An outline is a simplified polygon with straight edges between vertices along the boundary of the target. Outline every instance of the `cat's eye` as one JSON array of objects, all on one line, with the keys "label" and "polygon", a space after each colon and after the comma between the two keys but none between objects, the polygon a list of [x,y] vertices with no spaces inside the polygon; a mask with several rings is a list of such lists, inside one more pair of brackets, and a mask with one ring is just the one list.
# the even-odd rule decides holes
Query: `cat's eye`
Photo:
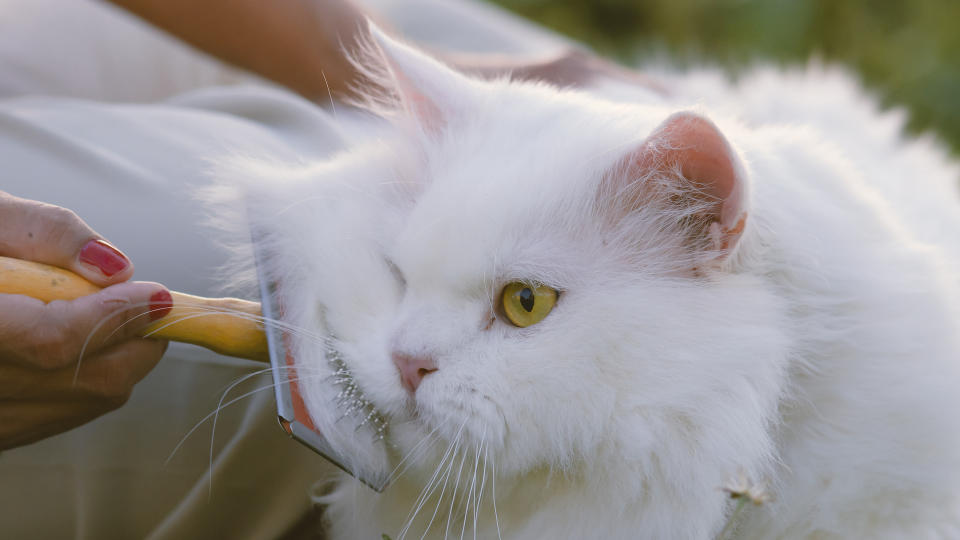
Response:
[{"label": "cat's eye", "polygon": [[502,309],[504,314],[511,323],[518,327],[528,327],[541,321],[548,315],[555,305],[558,294],[556,290],[546,285],[532,285],[520,282],[511,282],[504,287],[501,297]]}]

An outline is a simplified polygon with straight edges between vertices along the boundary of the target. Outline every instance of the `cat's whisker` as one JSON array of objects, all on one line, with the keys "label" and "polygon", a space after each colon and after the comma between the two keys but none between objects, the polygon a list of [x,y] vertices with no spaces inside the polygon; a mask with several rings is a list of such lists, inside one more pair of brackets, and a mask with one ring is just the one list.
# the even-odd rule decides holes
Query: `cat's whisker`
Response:
[{"label": "cat's whisker", "polygon": [[496,466],[495,459],[491,459],[491,488],[493,509],[498,540],[502,540],[502,536],[500,527],[496,501],[496,491],[495,487],[496,475]]},{"label": "cat's whisker", "polygon": [[409,461],[402,469],[398,463],[389,477],[388,484],[394,482],[404,474],[411,467],[431,451],[440,438],[435,436],[427,436],[418,444],[419,450],[415,449],[408,452],[404,459],[409,459]]},{"label": "cat's whisker", "polygon": [[335,120],[339,120],[337,115],[337,111],[334,98],[333,98],[331,89],[324,72],[321,68],[320,72],[327,90],[331,108]]},{"label": "cat's whisker", "polygon": [[[447,449],[437,466],[431,478],[421,492],[410,514],[403,530],[404,534],[411,527],[416,516],[422,506],[431,495],[435,492],[436,487],[433,483],[436,478],[438,486],[439,484],[438,474],[444,477],[444,490],[451,466],[455,459],[456,453],[459,447],[462,432],[466,424],[465,420],[461,425],[453,439],[449,444]],[[445,462],[449,463],[446,472],[442,474],[439,472],[443,469]]]},{"label": "cat's whisker", "polygon": [[[437,503],[430,519],[424,529],[423,535],[421,536],[421,540],[424,540],[437,516],[439,509],[443,502],[443,497],[445,493],[453,467],[455,460],[456,450],[454,456],[450,461],[444,476],[443,486],[439,495]],[[461,440],[458,437],[457,444],[457,450],[458,452]],[[451,493],[451,497],[455,497],[455,493]]]},{"label": "cat's whisker", "polygon": [[293,366],[279,366],[278,368],[270,367],[259,369],[239,377],[228,383],[216,391],[215,394],[223,394],[228,392],[238,384],[255,376],[262,375],[273,372],[276,369],[286,370],[288,371],[297,369]]},{"label": "cat's whisker", "polygon": [[[388,478],[388,484],[391,483],[401,476],[416,460],[413,460],[405,467],[401,471],[401,466],[422,447],[429,440],[437,441],[432,439],[433,435],[442,427],[446,425],[450,420],[449,416],[441,422],[429,433],[408,452],[395,467]],[[420,454],[421,455],[429,450],[433,443],[431,441]]]},{"label": "cat's whisker", "polygon": [[454,504],[457,500],[457,497],[460,481],[462,477],[463,467],[466,461],[467,456],[467,452],[463,452],[457,472],[456,479],[451,497],[450,508],[449,506],[444,538],[446,539],[448,535],[452,517],[454,513]]},{"label": "cat's whisker", "polygon": [[258,375],[264,375],[278,370],[292,372],[302,372],[319,375],[320,374],[326,374],[327,370],[313,367],[297,366],[279,366],[275,367],[271,366],[265,368],[259,369],[235,379],[214,393],[221,394],[226,393],[233,389],[236,385]]},{"label": "cat's whisker", "polygon": [[323,335],[302,327],[296,326],[283,320],[257,315],[243,311],[220,307],[212,307],[200,304],[182,303],[178,306],[185,308],[189,308],[227,315],[263,324],[283,331],[289,334],[304,337],[310,338],[315,341],[329,346],[333,341],[329,336]]},{"label": "cat's whisker", "polygon": [[195,313],[183,316],[162,325],[143,336],[149,337],[159,331],[179,322],[197,317],[215,315],[227,315],[259,323],[276,328],[289,334],[308,338],[328,346],[331,342],[329,337],[295,326],[280,320],[261,316],[241,311],[224,308],[214,308],[202,305],[180,304],[179,307],[196,309]]},{"label": "cat's whisker", "polygon": [[[365,414],[356,427],[356,431],[372,424],[379,440],[383,440],[387,422],[356,387],[348,368],[332,346],[335,340],[328,336],[316,333],[279,320],[241,311],[187,302],[178,302],[177,307],[186,312],[179,316],[174,317],[146,333],[143,337],[149,337],[176,324],[192,319],[217,315],[225,315],[256,322],[265,326],[275,328],[287,334],[318,343],[327,348],[329,361],[337,367],[334,371],[336,385],[345,385],[353,389],[347,399],[338,403],[339,407],[346,409],[342,419],[363,410]],[[121,309],[99,321],[87,336],[82,345],[73,377],[74,385],[78,380],[83,358],[97,332]],[[222,396],[214,413],[208,462],[212,467],[216,428],[219,410],[224,407],[223,401],[234,387],[241,382],[256,375],[252,374],[229,386]],[[102,341],[109,340],[124,328],[144,316],[162,309],[158,308],[128,318],[111,331]],[[209,419],[209,415],[190,430],[186,436],[178,443],[165,462],[168,463],[186,440],[202,423]],[[141,307],[150,303],[142,303],[124,308]],[[323,372],[325,377],[330,377],[330,370]]]},{"label": "cat's whisker", "polygon": [[407,521],[400,534],[405,534],[406,530],[412,525],[413,516],[415,515],[416,509],[435,480],[441,473],[442,468],[454,449],[457,439],[456,437],[448,443],[448,447],[437,464],[433,473],[419,494],[407,516]]},{"label": "cat's whisker", "polygon": [[473,447],[474,456],[473,475],[470,481],[470,488],[467,492],[466,502],[464,500],[463,519],[463,525],[460,530],[460,540],[463,540],[467,531],[467,524],[470,520],[470,513],[476,510],[477,484],[477,474],[480,470],[480,448],[479,443]]},{"label": "cat's whisker", "polygon": [[470,511],[475,508],[474,498],[476,494],[477,478],[477,473],[479,469],[479,462],[480,450],[479,445],[474,447],[475,461],[470,488],[465,495],[464,508],[464,516],[460,538],[463,540],[465,534],[466,526],[469,520]]},{"label": "cat's whisker", "polygon": [[[163,464],[168,465],[171,460],[190,436],[204,423],[220,411],[241,400],[262,391],[275,388],[277,383],[275,383],[261,387],[246,393],[223,404],[213,411],[212,411],[199,421],[189,430],[173,449],[171,453]],[[292,380],[319,380],[319,376],[316,377],[291,379]]]},{"label": "cat's whisker", "polygon": [[[220,411],[230,405],[264,390],[268,390],[276,387],[277,383],[275,383],[250,391],[224,404],[223,403],[226,393],[221,398],[216,409],[212,412],[213,418],[208,460],[208,499],[212,498],[213,472],[213,458],[216,426]],[[209,413],[205,418],[200,421],[184,438],[177,446],[165,462],[168,463],[175,453],[190,434],[194,431],[204,422],[211,417]],[[311,380],[316,377],[304,378],[304,380]],[[299,380],[302,378],[298,377],[290,380]]]},{"label": "cat's whisker", "polygon": [[[212,468],[215,439],[216,426],[220,411],[223,405],[223,401],[233,388],[251,378],[271,372],[273,368],[265,368],[246,375],[237,379],[221,392],[221,396],[218,402],[212,424],[208,461],[208,500],[212,498]],[[173,454],[167,460],[168,463]]]},{"label": "cat's whisker", "polygon": [[477,533],[477,523],[479,514],[482,504],[482,498],[486,482],[487,474],[488,452],[488,445],[485,440],[485,436],[486,428],[481,438],[480,446],[483,452],[483,461],[482,478],[477,499],[477,505],[474,514],[474,539],[476,539]]},{"label": "cat's whisker", "polygon": [[[186,303],[182,303],[178,306],[185,309],[193,309],[194,312],[174,319],[156,328],[143,336],[149,337],[162,330],[186,320],[213,315],[228,315],[274,327],[285,333],[312,340],[329,348],[333,340],[327,336],[320,335],[315,333],[278,320],[235,310],[226,309]],[[371,408],[358,428],[374,423],[379,437],[382,439],[385,422],[376,410]],[[354,398],[343,417],[351,416],[358,410],[368,408],[369,402],[352,395]],[[88,336],[81,351],[81,359],[93,335],[109,318],[104,318]],[[105,339],[109,339],[126,325],[142,315],[132,317],[113,330]],[[74,375],[74,384],[78,378],[81,363],[79,359]],[[337,382],[349,384],[352,380],[340,378]]]},{"label": "cat's whisker", "polygon": [[477,525],[479,517],[479,510],[484,486],[485,476],[486,462],[484,459],[484,466],[482,472],[479,468],[480,455],[483,453],[485,442],[486,427],[484,429],[476,449],[477,455],[476,457],[477,461],[474,478],[476,481],[476,473],[481,472],[481,481],[477,490],[474,498],[471,502],[473,506],[473,516],[474,514],[473,524],[474,538],[477,534]]},{"label": "cat's whisker", "polygon": [[[148,311],[129,318],[118,326],[100,341],[106,342],[126,326],[131,323],[142,317],[147,316],[155,312],[164,311],[168,308],[165,307],[149,309]],[[86,348],[96,329],[97,329],[109,319],[105,318],[101,322],[88,336],[84,344],[84,349]],[[149,304],[146,303],[139,303],[130,307],[138,307]],[[83,354],[83,350],[81,350],[81,358]]]},{"label": "cat's whisker", "polygon": [[[438,438],[433,436],[440,426],[439,426],[425,436],[408,452],[407,452],[390,473],[388,483],[392,482],[399,478],[407,470],[421,457],[429,451]],[[410,463],[405,463],[409,460]]]},{"label": "cat's whisker", "polygon": [[463,470],[465,465],[469,470],[468,460],[469,456],[469,450],[464,446],[460,467],[457,478],[457,483],[454,490],[451,494],[451,505],[448,514],[448,518],[455,526],[455,521],[452,521],[453,516],[458,515],[461,509],[468,511],[470,506],[469,497],[469,489],[466,489],[465,483],[465,491],[458,490],[460,480],[466,481],[464,476],[467,471]]},{"label": "cat's whisker", "polygon": [[[93,338],[100,329],[118,314],[131,308],[150,306],[149,302],[132,303],[101,318],[93,328],[88,333],[83,343],[79,352],[73,379],[73,385],[77,383],[82,362]],[[115,335],[118,331],[131,322],[139,318],[158,311],[163,311],[168,308],[165,307],[151,309],[146,312],[130,318],[122,323],[108,335],[101,340],[101,343],[106,342]]]},{"label": "cat's whisker", "polygon": [[[203,304],[181,303],[177,307],[193,309],[199,312],[192,315],[177,318],[148,333],[143,337],[150,337],[156,332],[169,326],[196,316],[211,314],[222,314],[256,322],[276,328],[289,334],[307,338],[327,345],[331,344],[329,338],[279,320],[255,315],[242,311],[219,307],[215,308]],[[80,350],[74,376],[74,384],[76,384],[83,359],[90,346],[94,335],[118,313],[131,308],[149,306],[149,302],[131,304],[102,318],[88,334]],[[104,338],[102,342],[109,340],[127,325],[142,317],[167,308],[155,308],[128,319],[120,324]]]},{"label": "cat's whisker", "polygon": [[[208,498],[212,498],[212,469],[216,428],[219,414],[223,407],[223,403],[230,391],[240,384],[254,377],[272,372],[275,369],[271,367],[256,371],[241,377],[226,388],[222,393],[214,413],[211,430],[211,435],[208,459]],[[296,369],[292,366],[282,366],[290,370]],[[275,383],[265,388],[272,388],[276,386]],[[309,371],[304,368],[297,371]],[[299,377],[289,380],[299,380]],[[313,379],[311,376],[308,380]]]},{"label": "cat's whisker", "polygon": [[402,540],[412,525],[414,520],[422,505],[432,492],[431,487],[443,468],[444,464],[451,456],[455,455],[455,448],[459,441],[460,432],[465,424],[464,422],[453,441],[450,442],[447,450],[444,454],[431,477],[420,493],[410,513],[408,514],[406,523],[402,530],[398,540]]}]

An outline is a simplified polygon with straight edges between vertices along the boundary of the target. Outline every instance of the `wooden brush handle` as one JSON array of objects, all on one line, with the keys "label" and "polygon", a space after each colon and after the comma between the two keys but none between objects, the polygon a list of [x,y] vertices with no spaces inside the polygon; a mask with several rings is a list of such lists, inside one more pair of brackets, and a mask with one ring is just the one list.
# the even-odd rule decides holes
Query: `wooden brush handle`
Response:
[{"label": "wooden brush handle", "polygon": [[[226,355],[268,362],[269,358],[265,335],[261,323],[242,315],[261,316],[261,308],[259,303],[232,298],[204,298],[172,291],[173,307],[169,313],[143,330],[140,335],[200,345],[219,353]],[[97,292],[102,289],[70,271],[40,263],[4,257],[0,257],[0,293],[27,295],[48,302],[55,300],[70,300]],[[213,312],[213,310],[239,312],[239,316]]]}]

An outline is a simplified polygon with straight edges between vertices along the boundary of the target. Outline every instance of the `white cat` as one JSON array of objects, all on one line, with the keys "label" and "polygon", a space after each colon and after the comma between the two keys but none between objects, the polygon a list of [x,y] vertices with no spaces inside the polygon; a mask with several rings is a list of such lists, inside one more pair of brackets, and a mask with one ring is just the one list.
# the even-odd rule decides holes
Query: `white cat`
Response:
[{"label": "white cat", "polygon": [[371,449],[356,461],[388,460],[403,471],[381,495],[345,475],[326,499],[330,538],[422,537],[710,539],[721,533],[737,503],[721,488],[740,473],[765,485],[772,501],[745,510],[735,522],[737,538],[960,538],[960,204],[957,169],[928,141],[902,141],[899,116],[879,114],[842,75],[820,69],[794,75],[761,71],[733,86],[707,74],[675,77],[672,96],[613,100],[545,85],[470,79],[373,29],[388,85],[399,98],[380,137],[318,164],[285,164],[232,160],[218,174],[244,186],[254,227],[266,234],[270,275],[279,281],[287,320],[299,329],[292,339],[309,411],[325,426],[338,417],[330,358],[343,363],[367,401],[353,403],[387,424],[385,440],[351,426],[329,434],[336,447]]}]

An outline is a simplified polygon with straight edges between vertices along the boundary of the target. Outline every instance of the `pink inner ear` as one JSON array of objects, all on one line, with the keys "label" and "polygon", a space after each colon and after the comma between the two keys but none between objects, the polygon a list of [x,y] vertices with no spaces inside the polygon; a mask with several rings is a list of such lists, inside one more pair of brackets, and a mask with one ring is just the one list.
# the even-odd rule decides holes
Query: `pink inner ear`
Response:
[{"label": "pink inner ear", "polygon": [[702,189],[704,193],[719,202],[709,232],[717,249],[726,250],[734,246],[745,226],[746,213],[744,195],[745,184],[741,168],[733,151],[724,137],[712,122],[697,114],[688,112],[680,112],[670,116],[647,140],[637,162],[641,167],[678,168],[682,175]]},{"label": "pink inner ear", "polygon": [[415,86],[410,83],[402,73],[394,72],[402,102],[410,114],[419,121],[424,128],[429,131],[434,131],[439,130],[442,126],[441,118],[442,116],[436,105],[426,96],[418,91]]}]

